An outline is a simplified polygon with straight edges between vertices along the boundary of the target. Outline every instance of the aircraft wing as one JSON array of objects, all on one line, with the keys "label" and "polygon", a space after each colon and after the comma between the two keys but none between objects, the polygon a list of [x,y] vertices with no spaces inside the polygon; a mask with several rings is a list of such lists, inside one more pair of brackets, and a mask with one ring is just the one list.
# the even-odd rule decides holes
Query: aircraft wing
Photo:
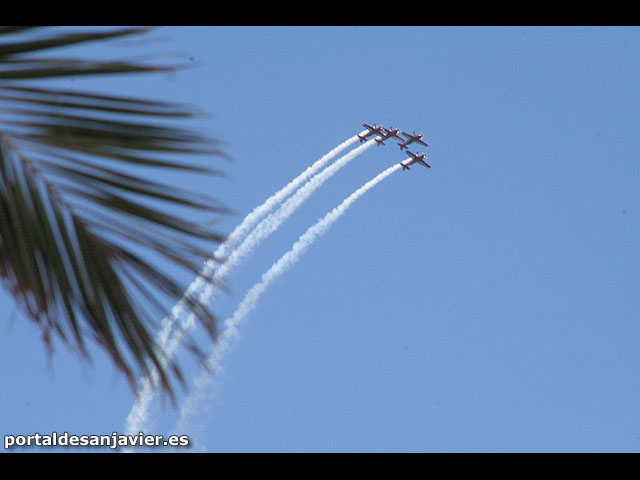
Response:
[{"label": "aircraft wing", "polygon": [[416,139],[418,140],[415,140],[415,142],[420,144],[426,147],[427,146],[429,145],[427,144],[421,140],[420,139]]}]

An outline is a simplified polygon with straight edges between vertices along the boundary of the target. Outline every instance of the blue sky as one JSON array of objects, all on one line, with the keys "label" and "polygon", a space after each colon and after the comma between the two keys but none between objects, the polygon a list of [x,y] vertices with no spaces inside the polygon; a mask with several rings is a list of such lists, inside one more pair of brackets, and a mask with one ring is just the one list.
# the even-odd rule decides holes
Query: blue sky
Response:
[{"label": "blue sky", "polygon": [[[447,27],[168,27],[151,34],[160,41],[136,47],[83,47],[86,54],[116,56],[175,53],[193,57],[195,67],[170,75],[141,76],[134,79],[75,80],[72,86],[108,92],[123,92],[196,105],[211,116],[197,120],[196,128],[223,140],[233,162],[216,161],[230,179],[192,179],[194,188],[211,192],[236,212],[219,223],[220,230],[229,233],[251,210],[334,147],[362,130],[363,121],[424,133],[431,168],[396,172],[358,200],[327,234],[318,239],[294,267],[270,286],[243,325],[194,432],[173,432],[177,414],[170,405],[154,404],[150,434],[188,433],[206,451],[640,451],[640,325],[638,321],[640,264],[639,70],[640,32],[635,28]],[[62,432],[79,435],[120,433],[133,401],[133,392],[97,348],[91,366],[59,347],[49,364],[36,328],[18,315],[9,323],[14,304],[1,290],[0,381],[0,431],[4,435]],[[392,141],[357,157],[327,182],[229,278],[230,291],[212,306],[221,319],[231,315],[247,291],[307,228],[369,179],[405,157]],[[198,372],[192,358],[183,356],[188,380]],[[177,271],[186,287],[193,278]]]}]

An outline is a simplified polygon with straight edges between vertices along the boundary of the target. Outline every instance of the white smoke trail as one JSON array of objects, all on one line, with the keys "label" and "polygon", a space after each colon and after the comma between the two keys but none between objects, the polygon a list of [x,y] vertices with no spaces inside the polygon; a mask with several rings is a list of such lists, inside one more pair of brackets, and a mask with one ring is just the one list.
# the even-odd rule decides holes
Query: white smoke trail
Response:
[{"label": "white smoke trail", "polygon": [[348,139],[315,162],[293,180],[266,200],[263,204],[258,206],[249,214],[245,218],[231,233],[227,239],[214,253],[211,259],[208,260],[200,276],[204,278],[209,277],[214,269],[217,263],[214,259],[225,258],[228,254],[229,250],[232,250],[239,241],[253,228],[255,224],[275,206],[296,189],[312,175],[341,152],[358,140],[358,136],[366,133],[366,130]]},{"label": "white smoke trail", "polygon": [[206,363],[206,367],[195,381],[191,393],[183,403],[175,431],[184,432],[188,431],[189,427],[188,423],[193,416],[198,413],[199,406],[204,398],[204,390],[210,381],[212,376],[220,369],[220,361],[230,346],[231,342],[238,334],[238,328],[243,319],[252,311],[260,297],[272,282],[290,268],[320,235],[324,234],[333,224],[358,198],[401,167],[401,165],[397,164],[388,168],[358,189],[306,231],[293,245],[291,249],[287,252],[262,275],[261,281],[255,284],[248,292],[232,316],[224,322],[226,329],[220,334],[212,352]]},{"label": "white smoke trail", "polygon": [[[163,319],[162,327],[157,340],[165,355],[163,361],[164,365],[172,356],[182,337],[181,331],[173,335],[172,342],[168,345],[170,334],[175,323],[184,313],[187,298],[194,298],[199,291],[199,302],[204,305],[210,300],[214,290],[214,285],[218,285],[229,270],[235,266],[242,257],[246,256],[255,245],[273,231],[319,186],[342,166],[363,151],[366,144],[361,146],[359,152],[345,161],[346,154],[340,160],[341,164],[319,179],[315,176],[315,183],[309,188],[310,180],[305,184],[308,194],[303,198],[298,197],[296,204],[290,202],[287,209],[288,214],[279,215],[279,221],[272,217],[268,224],[270,228],[262,227],[260,235],[254,235],[251,239],[247,238],[233,254],[226,261],[216,275],[210,282],[206,280],[212,273],[219,258],[225,258],[229,251],[253,228],[255,224],[275,206],[333,158],[358,140],[358,136],[367,132],[363,131],[345,141],[315,162],[298,176],[256,208],[235,228],[224,243],[218,247],[201,272],[188,288],[180,301],[172,308],[171,315]],[[153,398],[153,386],[157,381],[157,372],[153,371],[151,379],[145,378],[141,383],[133,406],[125,421],[125,431],[129,434],[136,434],[144,429],[150,403]],[[191,312],[182,324],[183,330],[192,328],[195,316]]]},{"label": "white smoke trail", "polygon": [[339,154],[358,140],[358,136],[368,132],[365,130],[345,141],[316,161],[299,175],[247,215],[239,225],[233,230],[224,243],[220,245],[206,262],[201,272],[185,292],[181,300],[172,310],[172,316],[164,318],[164,326],[159,337],[161,347],[164,348],[171,329],[174,323],[174,319],[178,319],[184,311],[186,300],[189,296],[196,296],[196,292],[203,288],[216,266],[219,259],[224,259],[229,253],[248,233],[260,219],[316,172]]},{"label": "white smoke trail", "polygon": [[[204,305],[208,304],[216,291],[215,286],[223,282],[227,274],[234,268],[238,266],[239,262],[253,251],[257,246],[280,226],[310,195],[341,168],[374,144],[374,140],[370,140],[340,158],[310,179],[301,187],[276,210],[263,219],[246,237],[242,242],[227,258],[212,277],[210,282],[205,284],[199,293],[198,301]],[[171,355],[180,342],[180,331],[172,338],[172,342],[164,350]],[[182,326],[184,331],[193,327],[195,320],[194,313],[189,313]]]},{"label": "white smoke trail", "polygon": [[238,265],[241,260],[252,252],[257,246],[280,226],[311,194],[340,169],[375,143],[371,140],[354,149],[340,158],[310,179],[301,187],[276,210],[263,219],[246,237],[240,245],[234,250],[220,267],[212,278],[204,287],[199,299],[204,305],[209,302],[214,291],[214,286],[223,281],[227,273]]}]

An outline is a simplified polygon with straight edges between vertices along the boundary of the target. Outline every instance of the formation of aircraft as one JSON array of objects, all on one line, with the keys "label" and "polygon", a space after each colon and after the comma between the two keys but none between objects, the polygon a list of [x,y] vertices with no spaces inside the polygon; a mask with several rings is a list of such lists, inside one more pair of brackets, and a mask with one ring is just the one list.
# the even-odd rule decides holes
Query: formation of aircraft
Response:
[{"label": "formation of aircraft", "polygon": [[[429,145],[422,140],[424,134],[420,133],[416,134],[414,130],[412,134],[401,132],[398,128],[379,126],[375,123],[372,127],[366,123],[362,125],[369,131],[362,135],[357,135],[361,143],[365,141],[369,137],[376,135],[375,140],[378,146],[385,145],[384,141],[391,139],[401,140],[399,144],[400,150],[407,149],[406,153],[412,158],[399,163],[404,170],[410,170],[409,166],[417,163],[427,168],[432,168],[425,160],[427,156],[424,154],[414,153],[408,150],[409,145],[416,143],[426,147]],[[400,137],[399,134],[403,135],[405,138]]]}]

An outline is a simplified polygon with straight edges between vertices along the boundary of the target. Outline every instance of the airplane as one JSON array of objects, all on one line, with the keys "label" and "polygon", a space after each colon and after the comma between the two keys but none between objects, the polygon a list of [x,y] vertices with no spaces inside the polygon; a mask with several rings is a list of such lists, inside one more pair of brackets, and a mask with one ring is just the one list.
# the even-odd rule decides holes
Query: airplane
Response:
[{"label": "airplane", "polygon": [[421,140],[423,136],[422,133],[416,134],[414,130],[413,135],[412,135],[405,132],[402,132],[402,136],[403,134],[407,139],[404,143],[398,144],[401,150],[405,149],[410,144],[414,142],[418,143],[426,147],[429,144],[427,144]]},{"label": "airplane", "polygon": [[382,127],[383,133],[379,133],[380,139],[375,139],[377,143],[378,146],[383,145],[384,145],[384,141],[390,138],[394,138],[398,139],[402,141],[403,140],[402,138],[398,136],[399,130],[400,129],[391,127],[388,129],[384,127]]},{"label": "airplane", "polygon": [[407,162],[400,162],[400,164],[404,170],[410,170],[409,166],[415,163],[419,163],[427,168],[432,168],[424,159],[426,158],[426,154],[422,154],[418,155],[411,152],[412,151],[406,151],[407,154],[413,158]]},{"label": "airplane", "polygon": [[369,131],[365,134],[363,135],[358,135],[358,137],[360,141],[360,143],[364,142],[369,136],[376,134],[380,135],[382,131],[385,128],[382,126],[378,126],[374,123],[373,127],[365,123],[365,124],[362,125]]}]

